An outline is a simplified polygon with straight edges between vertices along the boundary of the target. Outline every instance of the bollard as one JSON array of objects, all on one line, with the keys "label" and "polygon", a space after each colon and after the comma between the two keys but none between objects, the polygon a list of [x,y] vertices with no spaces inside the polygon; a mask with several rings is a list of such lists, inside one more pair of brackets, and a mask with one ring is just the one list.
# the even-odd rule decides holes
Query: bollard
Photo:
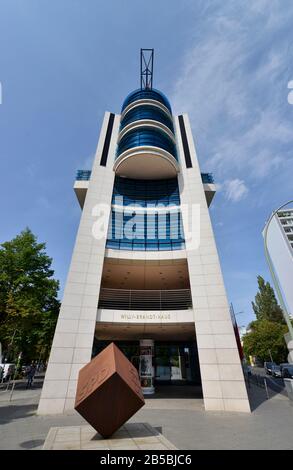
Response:
[{"label": "bollard", "polygon": [[15,381],[13,381],[12,389],[11,390],[9,400],[10,402],[12,399],[12,397],[15,385]]}]

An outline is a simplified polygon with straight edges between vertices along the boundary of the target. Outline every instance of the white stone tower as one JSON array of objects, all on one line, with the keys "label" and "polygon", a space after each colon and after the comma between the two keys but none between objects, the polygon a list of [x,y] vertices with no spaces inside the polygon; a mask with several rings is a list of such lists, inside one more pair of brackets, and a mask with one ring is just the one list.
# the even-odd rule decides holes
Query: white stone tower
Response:
[{"label": "white stone tower", "polygon": [[[215,186],[211,174],[201,174],[187,115],[173,116],[170,104],[161,92],[152,88],[152,68],[142,52],[141,88],[131,93],[124,102],[120,114],[105,113],[93,166],[91,171],[79,171],[74,187],[82,212],[47,370],[38,410],[39,414],[63,413],[74,408],[78,371],[100,350],[109,342],[115,341],[138,368],[144,393],[156,393],[156,388],[167,384],[181,384],[192,383],[201,387],[206,410],[250,411],[248,398],[208,208],[215,193]],[[97,229],[102,219],[107,221],[107,234],[103,237],[97,236]]]}]

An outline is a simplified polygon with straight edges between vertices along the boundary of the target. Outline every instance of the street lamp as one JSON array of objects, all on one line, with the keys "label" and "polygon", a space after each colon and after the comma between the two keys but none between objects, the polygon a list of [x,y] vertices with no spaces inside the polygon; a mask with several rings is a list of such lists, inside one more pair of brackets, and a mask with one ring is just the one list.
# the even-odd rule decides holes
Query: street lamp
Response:
[{"label": "street lamp", "polygon": [[277,293],[278,299],[281,306],[284,319],[288,327],[289,333],[291,340],[293,340],[293,329],[289,314],[287,310],[286,306],[277,277],[275,273],[267,245],[267,234],[269,225],[273,218],[281,209],[289,204],[293,203],[292,199],[281,206],[272,213],[268,221],[265,226],[264,233],[264,246],[265,254],[268,265],[275,289]]}]

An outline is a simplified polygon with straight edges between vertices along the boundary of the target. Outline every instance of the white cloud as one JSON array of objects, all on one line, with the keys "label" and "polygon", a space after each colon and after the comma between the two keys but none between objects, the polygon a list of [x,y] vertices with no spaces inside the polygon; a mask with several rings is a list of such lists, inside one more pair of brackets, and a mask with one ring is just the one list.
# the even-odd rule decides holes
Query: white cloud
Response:
[{"label": "white cloud", "polygon": [[95,156],[94,152],[93,154],[91,154],[86,157],[79,159],[79,161],[77,165],[77,169],[91,170],[92,168]]},{"label": "white cloud", "polygon": [[211,4],[207,17],[201,20],[197,36],[192,38],[177,79],[171,99],[176,112],[185,112],[189,114],[197,143],[199,159],[206,158],[205,167],[223,180],[233,180],[236,174],[247,180],[262,180],[275,172],[293,166],[291,149],[293,144],[292,115],[286,116],[288,109],[292,110],[287,101],[288,89],[288,64],[292,63],[288,47],[290,40],[290,19],[293,15],[293,4],[284,9],[281,0],[256,0],[250,3],[220,3],[215,0]]},{"label": "white cloud", "polygon": [[243,181],[237,178],[232,180],[228,180],[224,182],[221,189],[224,191],[225,196],[227,200],[234,202],[238,202],[246,197],[248,192],[248,188]]}]

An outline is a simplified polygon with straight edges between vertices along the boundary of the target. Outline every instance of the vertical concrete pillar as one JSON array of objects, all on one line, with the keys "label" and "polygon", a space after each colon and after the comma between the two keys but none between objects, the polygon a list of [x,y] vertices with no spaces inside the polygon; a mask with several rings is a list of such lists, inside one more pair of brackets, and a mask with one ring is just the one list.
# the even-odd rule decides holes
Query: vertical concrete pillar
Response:
[{"label": "vertical concrete pillar", "polygon": [[[175,118],[178,151],[180,157],[181,171],[178,178],[181,201],[181,205],[188,207],[188,211],[182,211],[184,233],[193,230],[194,236],[199,228],[200,243],[197,249],[192,245],[192,241],[186,241],[187,258],[192,298],[202,384],[205,409],[250,412],[250,407],[246,387],[231,318],[215,241],[202,181],[200,170],[187,115],[183,115],[183,119],[191,161],[191,166],[187,167],[179,122],[178,118]],[[191,209],[192,205],[198,205],[200,213],[199,226],[191,227],[190,220]]]},{"label": "vertical concrete pillar", "polygon": [[63,298],[43,387],[38,409],[38,414],[56,414],[65,412],[73,409],[74,405],[78,374],[79,370],[90,361],[96,324],[98,298],[103,266],[106,238],[95,239],[92,232],[93,225],[97,218],[95,207],[99,204],[103,204],[110,209],[114,178],[113,165],[119,126],[119,115],[115,116],[111,134],[107,161],[105,167],[100,164],[110,117],[110,113],[106,113],[104,118],[85,201],[64,292]]}]

